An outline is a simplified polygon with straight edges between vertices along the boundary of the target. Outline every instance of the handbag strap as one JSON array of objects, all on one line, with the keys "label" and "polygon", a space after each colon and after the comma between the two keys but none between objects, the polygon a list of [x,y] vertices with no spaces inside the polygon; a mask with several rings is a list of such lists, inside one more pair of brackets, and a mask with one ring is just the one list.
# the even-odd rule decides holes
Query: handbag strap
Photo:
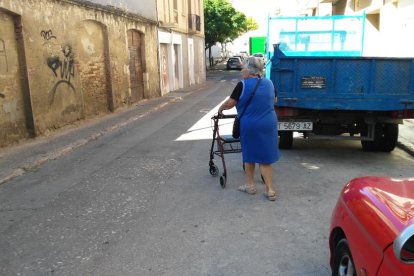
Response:
[{"label": "handbag strap", "polygon": [[261,80],[261,78],[259,78],[250,97],[246,103],[244,110],[242,112],[238,118],[240,119],[244,113],[251,101],[253,97],[254,96],[257,89]]}]

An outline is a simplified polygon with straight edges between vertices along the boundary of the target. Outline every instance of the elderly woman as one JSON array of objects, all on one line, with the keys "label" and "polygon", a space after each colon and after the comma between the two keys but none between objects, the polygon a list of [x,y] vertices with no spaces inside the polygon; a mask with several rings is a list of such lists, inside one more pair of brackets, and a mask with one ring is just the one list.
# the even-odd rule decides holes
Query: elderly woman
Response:
[{"label": "elderly woman", "polygon": [[[255,163],[259,164],[260,170],[266,186],[265,197],[273,202],[276,198],[276,193],[273,187],[272,172],[272,164],[279,160],[280,156],[278,145],[277,117],[274,109],[274,105],[277,100],[273,84],[270,80],[261,77],[263,70],[263,61],[255,57],[250,57],[245,60],[241,73],[242,73],[243,80],[238,83],[234,89],[230,97],[219,108],[218,113],[222,114],[223,110],[232,109],[235,105],[238,115],[243,114],[240,120],[240,139],[242,150],[242,154],[247,180],[247,184],[240,186],[238,189],[243,192],[250,194],[256,194],[257,191],[255,186],[254,179]],[[246,109],[246,104],[258,83],[258,87]]]}]

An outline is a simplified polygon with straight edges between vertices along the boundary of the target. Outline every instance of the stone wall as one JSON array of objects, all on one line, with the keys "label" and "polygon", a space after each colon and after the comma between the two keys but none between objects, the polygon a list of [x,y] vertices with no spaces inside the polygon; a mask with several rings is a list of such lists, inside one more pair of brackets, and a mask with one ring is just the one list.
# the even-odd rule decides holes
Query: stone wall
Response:
[{"label": "stone wall", "polygon": [[158,68],[157,33],[157,22],[113,8],[79,0],[0,0],[0,147],[8,145],[29,136],[41,135],[51,129],[56,129],[82,119],[94,117],[128,106],[141,99],[161,96]]}]

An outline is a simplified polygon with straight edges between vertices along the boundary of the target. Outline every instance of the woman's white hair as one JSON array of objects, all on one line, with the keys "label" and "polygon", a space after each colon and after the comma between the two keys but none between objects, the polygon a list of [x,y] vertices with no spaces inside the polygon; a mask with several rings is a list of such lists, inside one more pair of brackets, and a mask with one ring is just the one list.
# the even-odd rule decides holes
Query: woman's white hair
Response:
[{"label": "woman's white hair", "polygon": [[250,57],[248,57],[245,61],[245,67],[249,72],[249,74],[254,75],[260,75],[260,77],[263,73],[263,70],[264,64],[262,59],[252,56]]}]

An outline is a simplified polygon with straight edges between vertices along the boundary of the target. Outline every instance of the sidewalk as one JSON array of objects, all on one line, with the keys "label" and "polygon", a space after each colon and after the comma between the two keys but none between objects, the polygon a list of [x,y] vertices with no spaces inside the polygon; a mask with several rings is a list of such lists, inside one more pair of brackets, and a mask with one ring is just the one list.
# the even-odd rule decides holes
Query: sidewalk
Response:
[{"label": "sidewalk", "polygon": [[404,120],[404,124],[403,125],[399,125],[399,135],[398,142],[397,146],[404,150],[408,153],[414,156],[414,119],[410,119],[408,120]]},{"label": "sidewalk", "polygon": [[50,160],[56,159],[80,147],[109,133],[126,126],[132,122],[144,117],[148,116],[155,111],[162,108],[167,105],[181,100],[185,97],[208,86],[208,82],[188,88],[171,92],[162,97],[148,100],[144,100],[126,109],[120,110],[108,115],[97,118],[84,120],[78,124],[74,124],[66,128],[63,128],[49,135],[26,140],[17,145],[12,146],[0,149],[0,185],[10,180],[27,172],[35,170],[40,166]]}]

